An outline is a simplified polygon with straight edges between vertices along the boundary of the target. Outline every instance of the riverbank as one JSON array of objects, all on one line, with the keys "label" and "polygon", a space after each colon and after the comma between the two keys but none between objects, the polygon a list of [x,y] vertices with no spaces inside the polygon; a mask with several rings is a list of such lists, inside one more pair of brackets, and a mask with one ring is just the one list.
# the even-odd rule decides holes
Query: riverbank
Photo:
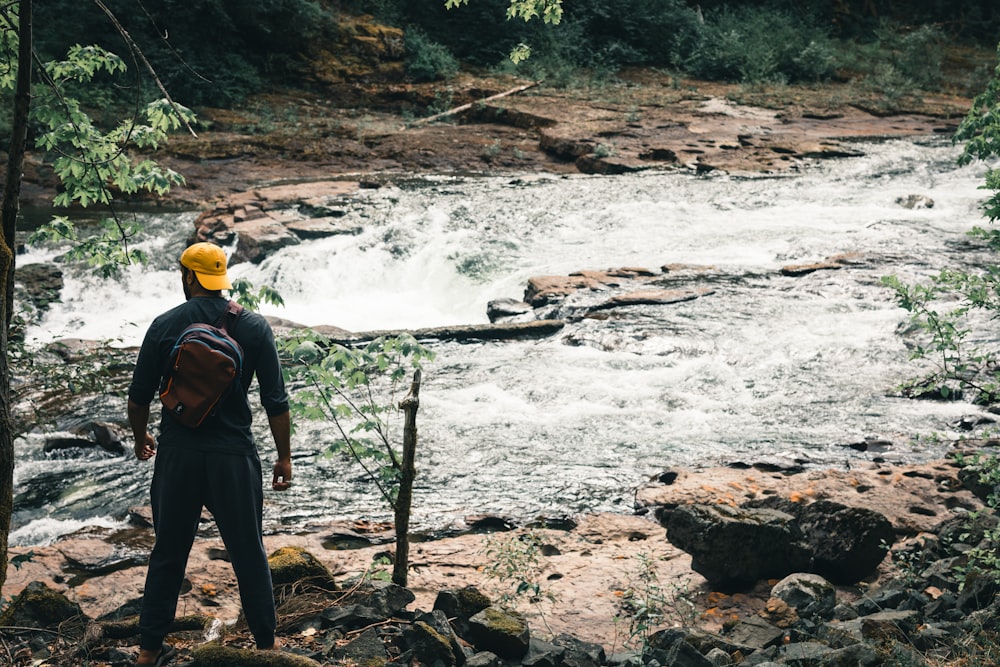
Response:
[{"label": "riverbank", "polygon": [[[184,176],[187,182],[159,201],[143,200],[142,204],[203,209],[257,186],[345,177],[387,180],[421,174],[618,173],[654,169],[751,173],[779,173],[801,169],[811,161],[859,155],[851,140],[950,135],[970,107],[970,94],[911,91],[893,96],[855,84],[831,82],[813,86],[763,85],[754,86],[685,80],[664,73],[644,70],[623,73],[614,80],[562,88],[511,77],[464,74],[443,83],[328,86],[320,91],[281,90],[251,98],[238,110],[199,109],[198,137],[177,133],[155,158]],[[29,157],[23,196],[26,205],[45,207],[57,187],[49,169],[35,157]]]},{"label": "riverbank", "polygon": [[[891,465],[874,460],[838,470],[791,470],[723,468],[665,471],[636,492],[635,514],[594,514],[518,527],[504,517],[468,517],[468,530],[429,539],[417,537],[411,548],[409,587],[416,599],[409,608],[430,611],[439,592],[474,585],[493,598],[514,597],[540,636],[567,633],[611,650],[621,649],[628,638],[628,615],[622,606],[627,590],[653,585],[660,592],[664,616],[661,625],[695,627],[717,632],[726,621],[754,616],[766,605],[774,582],[760,581],[752,590],[725,594],[715,591],[691,567],[691,557],[670,543],[658,519],[676,506],[695,503],[739,505],[750,500],[782,498],[805,503],[823,500],[874,510],[888,518],[897,537],[896,550],[927,535],[946,520],[982,508],[982,502],[959,482],[958,467],[952,460],[917,465]],[[50,546],[12,549],[12,557],[24,562],[9,568],[4,595],[13,596],[34,580],[64,593],[93,619],[111,613],[141,597],[145,571],[144,562],[153,539],[147,508],[132,509],[127,525],[117,529],[91,529],[61,539]],[[274,534],[264,537],[268,553],[290,546],[306,549],[328,568],[341,586],[390,568],[382,558],[392,550],[392,535],[385,526],[337,523],[294,534]],[[212,520],[206,515],[191,555],[178,613],[205,615],[232,624],[239,615],[239,602],[235,579]],[[870,578],[837,589],[840,601],[851,601],[892,581],[904,564],[888,556]],[[529,533],[537,538],[537,548],[517,571],[500,578],[495,563],[509,556],[512,543]],[[538,586],[544,594],[535,605],[514,591],[522,581]],[[286,641],[308,645],[308,636],[291,636]],[[969,442],[968,448],[994,445],[987,442]]]}]

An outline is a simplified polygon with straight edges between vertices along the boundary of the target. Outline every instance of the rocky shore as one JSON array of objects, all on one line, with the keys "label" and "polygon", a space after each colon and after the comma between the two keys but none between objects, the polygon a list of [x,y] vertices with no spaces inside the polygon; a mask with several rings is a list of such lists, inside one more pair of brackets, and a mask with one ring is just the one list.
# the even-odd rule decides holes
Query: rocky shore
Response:
[{"label": "rocky shore", "polygon": [[[251,643],[239,620],[238,594],[225,550],[207,514],[191,556],[173,640],[182,653],[176,664],[331,664],[349,658],[368,664],[416,661],[443,665],[578,665],[630,664],[711,665],[745,664],[844,665],[925,664],[919,654],[954,655],[959,639],[975,629],[994,631],[996,580],[962,578],[969,551],[997,521],[991,512],[977,516],[987,492],[974,473],[950,460],[906,467],[880,463],[877,458],[842,470],[781,470],[768,466],[664,471],[637,492],[634,515],[590,515],[517,527],[502,517],[469,517],[467,531],[417,540],[411,549],[411,569],[407,588],[384,588],[393,535],[386,527],[358,524],[325,526],[307,534],[266,535],[279,597],[279,632],[289,652],[288,661],[264,662],[241,650]],[[136,601],[141,597],[145,558],[152,540],[148,509],[135,508],[123,529],[86,531],[44,547],[14,549],[5,594],[15,599],[0,618],[12,664],[128,664],[134,654]],[[860,578],[835,583],[802,567],[731,587],[695,571],[699,566],[665,529],[681,512],[737,513],[782,503],[803,508],[854,507],[881,517],[889,528],[883,543],[864,547],[875,558]],[[774,553],[774,534],[761,541],[759,515],[748,532],[733,533],[729,520],[703,529],[702,536],[723,535],[710,549],[729,563],[748,563],[762,547]],[[504,620],[502,633],[478,616],[488,608]],[[995,441],[968,442],[966,451],[995,451]],[[499,562],[516,562],[515,570],[503,575]],[[470,594],[477,601],[471,608],[462,605]],[[46,598],[65,595],[55,607]],[[516,595],[522,584],[534,593]]]}]

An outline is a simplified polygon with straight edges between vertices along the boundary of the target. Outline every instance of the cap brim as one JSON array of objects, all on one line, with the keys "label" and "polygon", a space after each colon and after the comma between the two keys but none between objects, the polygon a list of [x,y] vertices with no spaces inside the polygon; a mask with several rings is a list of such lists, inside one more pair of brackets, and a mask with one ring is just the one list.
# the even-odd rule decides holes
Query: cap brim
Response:
[{"label": "cap brim", "polygon": [[205,289],[210,291],[214,291],[227,289],[231,289],[232,287],[227,275],[212,275],[196,272],[195,273],[201,286]]}]

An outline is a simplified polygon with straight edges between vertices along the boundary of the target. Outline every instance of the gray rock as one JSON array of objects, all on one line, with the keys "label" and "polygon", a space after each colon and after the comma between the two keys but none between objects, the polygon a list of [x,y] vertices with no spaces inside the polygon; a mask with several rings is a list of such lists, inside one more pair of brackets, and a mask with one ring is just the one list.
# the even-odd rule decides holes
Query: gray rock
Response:
[{"label": "gray rock", "polygon": [[836,589],[832,584],[819,575],[807,573],[796,573],[786,577],[780,581],[772,588],[771,595],[780,599],[795,609],[800,617],[809,618],[830,618],[836,603]]}]

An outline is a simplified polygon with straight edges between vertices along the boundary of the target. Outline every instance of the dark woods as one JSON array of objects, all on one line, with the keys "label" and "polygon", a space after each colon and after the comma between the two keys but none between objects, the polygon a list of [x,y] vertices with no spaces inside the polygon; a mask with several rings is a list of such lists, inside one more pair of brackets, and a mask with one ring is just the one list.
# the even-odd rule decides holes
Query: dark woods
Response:
[{"label": "dark woods", "polygon": [[[557,26],[504,18],[509,0],[472,0],[464,9],[446,10],[442,0],[205,0],[196,4],[179,0],[143,3],[132,0],[106,0],[106,4],[142,48],[172,95],[190,105],[228,106],[277,82],[297,85],[305,63],[336,47],[341,32],[354,29],[338,19],[344,13],[370,13],[383,23],[405,29],[411,78],[443,78],[455,72],[457,64],[480,68],[513,69],[506,57],[519,42],[531,44],[534,54],[517,72],[558,84],[581,70],[607,77],[623,67],[657,67],[691,78],[727,81],[797,83],[842,78],[871,65],[864,54],[878,49],[901,77],[927,87],[927,53],[956,42],[992,49],[1000,39],[1000,9],[993,0],[922,0],[910,3],[891,0],[773,0],[764,3],[745,0],[567,0],[563,21]],[[60,56],[81,37],[121,54],[121,38],[110,21],[89,2],[54,0],[37,7],[37,48],[43,59]]]}]

